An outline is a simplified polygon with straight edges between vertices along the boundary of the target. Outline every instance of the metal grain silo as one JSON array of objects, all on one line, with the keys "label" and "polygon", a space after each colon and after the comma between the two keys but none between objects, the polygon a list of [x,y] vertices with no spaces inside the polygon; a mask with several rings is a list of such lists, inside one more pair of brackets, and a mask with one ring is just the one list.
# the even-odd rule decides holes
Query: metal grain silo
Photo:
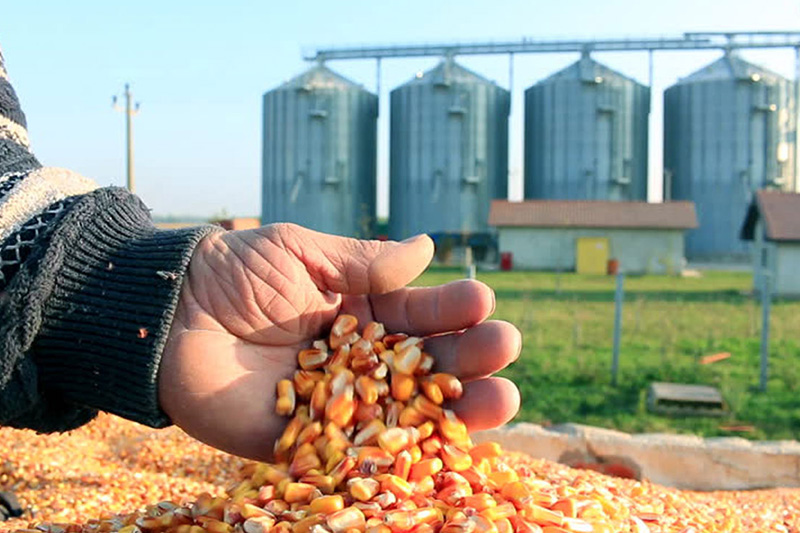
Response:
[{"label": "metal grain silo", "polygon": [[796,126],[791,110],[795,109],[793,102],[793,84],[781,76],[749,63],[730,53],[683,79],[665,91],[664,104],[664,155],[665,197],[675,200],[692,200],[696,206],[699,228],[688,233],[686,244],[687,257],[694,260],[749,261],[748,245],[739,239],[739,231],[753,192],[762,188],[784,188],[793,186]]},{"label": "metal grain silo", "polygon": [[508,120],[510,101],[509,92],[451,60],[447,59],[431,70],[391,91],[390,142],[390,210],[389,233],[392,238],[401,239],[420,233],[469,235],[488,232],[488,213],[491,199],[506,199],[508,186]]},{"label": "metal grain silo", "polygon": [[525,198],[542,199],[647,201],[647,180],[648,118],[650,110],[650,89],[584,55],[579,61],[528,88],[525,93]]},{"label": "metal grain silo", "polygon": [[262,223],[292,222],[324,232],[353,236],[371,236],[374,229],[376,202],[376,157],[377,97],[363,88],[320,64],[265,94],[263,100],[262,207]]}]

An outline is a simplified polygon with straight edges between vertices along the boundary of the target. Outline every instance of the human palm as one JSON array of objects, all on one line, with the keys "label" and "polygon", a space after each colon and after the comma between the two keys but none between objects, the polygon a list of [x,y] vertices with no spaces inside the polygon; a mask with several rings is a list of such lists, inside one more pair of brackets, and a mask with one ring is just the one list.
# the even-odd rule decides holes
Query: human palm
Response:
[{"label": "human palm", "polygon": [[372,320],[383,322],[388,331],[400,331],[419,336],[431,336],[425,347],[435,358],[438,370],[454,373],[465,382],[464,395],[452,406],[473,431],[502,424],[515,414],[520,401],[515,385],[504,379],[487,377],[516,359],[521,345],[519,332],[508,323],[496,321],[483,322],[494,309],[493,292],[481,282],[462,281],[431,288],[406,288],[406,284],[419,275],[429,263],[434,249],[429,238],[421,237],[400,243],[348,239],[314,232],[291,224],[277,224],[253,230],[211,234],[198,245],[191,260],[161,362],[159,374],[159,401],[164,410],[177,425],[199,440],[238,455],[263,460],[271,458],[272,446],[287,421],[274,413],[276,383],[291,376],[296,367],[296,353],[324,335],[339,312],[356,315],[362,324]]}]

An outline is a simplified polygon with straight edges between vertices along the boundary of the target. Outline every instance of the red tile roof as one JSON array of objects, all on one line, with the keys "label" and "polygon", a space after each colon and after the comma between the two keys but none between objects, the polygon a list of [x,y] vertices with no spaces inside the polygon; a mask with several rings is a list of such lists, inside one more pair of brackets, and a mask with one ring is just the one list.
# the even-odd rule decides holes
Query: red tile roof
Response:
[{"label": "red tile roof", "polygon": [[521,202],[511,202],[503,200],[494,200],[490,207],[489,224],[493,226],[544,227],[558,228],[565,227],[599,228],[660,229],[692,229],[698,226],[693,202],[647,203],[643,202],[581,201],[557,200],[529,200]]},{"label": "red tile roof", "polygon": [[789,242],[800,241],[800,194],[770,190],[761,190],[756,193],[755,197],[748,210],[742,230],[742,238],[746,240],[752,240],[756,222],[760,215],[765,221],[766,236],[768,240]]}]

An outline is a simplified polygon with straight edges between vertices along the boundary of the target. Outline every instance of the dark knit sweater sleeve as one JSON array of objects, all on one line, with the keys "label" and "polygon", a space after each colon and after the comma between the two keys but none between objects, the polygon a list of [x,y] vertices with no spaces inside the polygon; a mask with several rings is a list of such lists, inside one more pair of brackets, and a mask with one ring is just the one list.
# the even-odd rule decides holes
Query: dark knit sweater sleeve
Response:
[{"label": "dark knit sweater sleeve", "polygon": [[152,225],[148,211],[138,199],[121,189],[97,189],[81,197],[55,230],[47,246],[39,248],[15,277],[8,302],[2,308],[0,323],[12,326],[3,328],[3,352],[20,363],[6,391],[6,413],[13,412],[15,417],[1,421],[8,425],[46,431],[62,430],[77,426],[93,416],[97,410],[107,411],[153,427],[162,427],[170,423],[158,405],[157,386],[158,367],[188,263],[196,243],[215,228],[209,226],[183,230],[160,231]]},{"label": "dark knit sweater sleeve", "polygon": [[7,76],[0,51],[0,424],[45,432],[69,430],[88,421],[101,409],[157,428],[171,423],[159,406],[157,384],[159,364],[189,261],[199,240],[219,228],[208,226],[168,231],[155,228],[145,205],[135,196],[120,188],[98,188],[93,182],[68,171],[41,166],[29,150],[25,120]]}]

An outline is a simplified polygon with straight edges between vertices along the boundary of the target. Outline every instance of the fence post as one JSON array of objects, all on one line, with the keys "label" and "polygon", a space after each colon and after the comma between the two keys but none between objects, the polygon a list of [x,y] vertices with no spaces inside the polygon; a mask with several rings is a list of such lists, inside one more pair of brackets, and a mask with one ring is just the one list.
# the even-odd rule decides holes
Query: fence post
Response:
[{"label": "fence post", "polygon": [[624,275],[621,273],[617,273],[616,278],[615,303],[613,339],[613,348],[612,371],[611,381],[613,386],[617,386],[618,377],[619,355],[621,331],[622,308],[624,296]]},{"label": "fence post", "polygon": [[762,276],[761,298],[762,312],[760,358],[760,391],[765,392],[767,388],[768,374],[769,338],[771,303],[771,273],[765,269]]}]

